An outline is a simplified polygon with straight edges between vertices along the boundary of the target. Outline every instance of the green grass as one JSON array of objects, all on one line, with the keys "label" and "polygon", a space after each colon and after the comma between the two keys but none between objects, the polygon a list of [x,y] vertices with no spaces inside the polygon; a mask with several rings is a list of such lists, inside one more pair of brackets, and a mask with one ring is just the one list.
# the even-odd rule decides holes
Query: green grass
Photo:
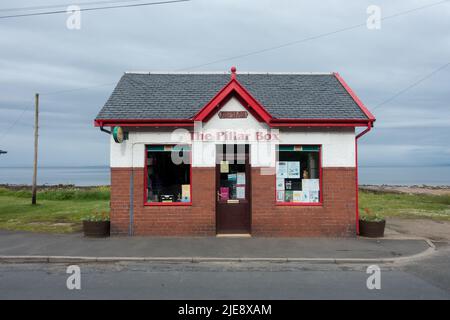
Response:
[{"label": "green grass", "polygon": [[[38,232],[67,233],[80,231],[82,218],[97,213],[109,211],[109,200],[110,194],[109,187],[81,188],[72,188],[68,187],[44,189],[38,192],[38,202],[36,206],[31,205],[31,191],[27,189],[0,188],[0,229],[7,230],[20,230]],[[359,203],[361,214],[366,207],[372,212],[387,217],[420,218],[426,218],[442,220],[450,220],[450,195],[435,196],[431,195],[416,195],[360,191]]]},{"label": "green grass", "polygon": [[364,213],[365,208],[369,208],[370,212],[380,214],[386,217],[419,218],[424,218],[440,220],[450,220],[450,195],[442,195],[402,194],[383,192],[385,193],[364,191],[361,190],[359,194],[359,203],[360,213]]},{"label": "green grass", "polygon": [[38,205],[31,205],[31,191],[22,189],[16,190],[4,188],[0,188],[0,229],[7,230],[18,230],[39,232],[67,233],[81,231],[81,219],[94,213],[109,212],[109,187],[83,188],[56,188],[48,189],[38,192],[37,199]]}]

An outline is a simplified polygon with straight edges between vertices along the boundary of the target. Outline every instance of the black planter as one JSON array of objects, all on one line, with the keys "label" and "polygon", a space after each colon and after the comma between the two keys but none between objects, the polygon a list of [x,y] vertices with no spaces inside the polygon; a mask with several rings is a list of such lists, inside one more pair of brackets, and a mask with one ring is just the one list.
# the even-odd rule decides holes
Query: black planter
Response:
[{"label": "black planter", "polygon": [[110,235],[110,221],[83,221],[83,227],[84,235],[87,237],[109,237]]},{"label": "black planter", "polygon": [[385,220],[376,222],[377,221],[369,221],[359,220],[359,235],[361,236],[374,238],[383,237],[384,235],[385,226],[386,222]]}]

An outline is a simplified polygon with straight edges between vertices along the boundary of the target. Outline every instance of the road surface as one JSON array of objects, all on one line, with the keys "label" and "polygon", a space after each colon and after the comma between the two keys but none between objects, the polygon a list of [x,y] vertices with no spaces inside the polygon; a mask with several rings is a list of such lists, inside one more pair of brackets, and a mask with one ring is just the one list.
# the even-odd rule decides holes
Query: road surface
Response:
[{"label": "road surface", "polygon": [[434,255],[422,260],[400,265],[381,265],[381,289],[368,290],[366,280],[371,275],[366,273],[367,265],[310,264],[306,263],[150,263],[79,264],[81,274],[80,281],[81,289],[69,290],[66,285],[67,277],[67,264],[0,264],[0,299],[7,299],[450,299],[450,248],[445,244],[441,244]]}]

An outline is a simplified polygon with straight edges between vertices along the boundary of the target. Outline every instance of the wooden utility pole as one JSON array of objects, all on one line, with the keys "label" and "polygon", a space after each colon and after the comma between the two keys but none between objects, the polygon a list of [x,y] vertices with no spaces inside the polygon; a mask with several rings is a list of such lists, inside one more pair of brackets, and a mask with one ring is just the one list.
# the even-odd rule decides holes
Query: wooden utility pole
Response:
[{"label": "wooden utility pole", "polygon": [[39,95],[37,92],[35,95],[35,114],[34,135],[34,161],[33,172],[32,193],[32,204],[34,205],[36,204],[37,182],[37,171],[38,149],[38,127],[39,105]]}]

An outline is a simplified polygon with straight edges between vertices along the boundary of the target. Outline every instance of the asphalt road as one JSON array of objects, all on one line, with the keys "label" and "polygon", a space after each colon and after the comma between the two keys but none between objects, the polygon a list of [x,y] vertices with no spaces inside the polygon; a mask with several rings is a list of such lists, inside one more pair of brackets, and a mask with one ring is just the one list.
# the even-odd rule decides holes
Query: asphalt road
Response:
[{"label": "asphalt road", "polygon": [[81,265],[81,290],[67,290],[66,281],[69,276],[66,272],[67,264],[0,264],[0,299],[7,299],[450,299],[450,248],[446,245],[438,245],[438,251],[434,255],[420,261],[399,265],[381,265],[381,289],[368,290],[366,284],[367,277],[365,265],[354,265],[279,263],[143,263],[87,264]]}]

